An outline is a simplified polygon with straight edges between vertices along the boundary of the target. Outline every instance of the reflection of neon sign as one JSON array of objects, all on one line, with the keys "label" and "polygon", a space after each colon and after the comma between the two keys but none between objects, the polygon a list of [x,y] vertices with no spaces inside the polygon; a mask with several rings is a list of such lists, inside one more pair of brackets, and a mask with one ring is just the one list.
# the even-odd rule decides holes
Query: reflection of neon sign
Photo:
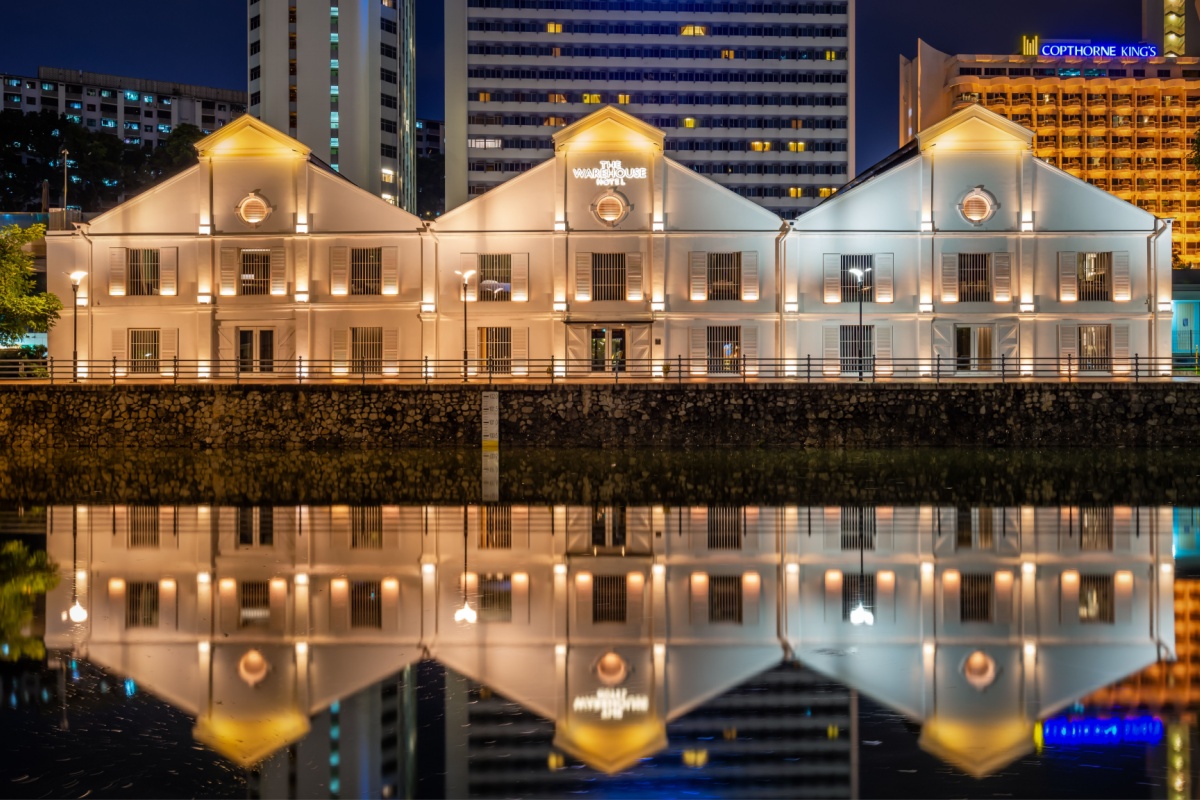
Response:
[{"label": "reflection of neon sign", "polygon": [[646,713],[649,709],[649,696],[629,694],[625,688],[599,688],[594,695],[574,697],[573,711],[577,713],[599,713],[601,720],[621,720],[626,713]]},{"label": "reflection of neon sign", "polygon": [[1060,44],[1054,43],[1043,43],[1040,48],[1039,55],[1053,57],[1065,56],[1114,58],[1118,57],[1151,58],[1159,55],[1157,46],[1149,44],[1127,45]]},{"label": "reflection of neon sign", "polygon": [[1161,741],[1163,734],[1163,723],[1159,718],[1144,716],[1132,718],[1070,718],[1062,717],[1047,719],[1042,724],[1042,733],[1045,744],[1067,745],[1086,744],[1108,744],[1113,745],[1135,743],[1156,744]]},{"label": "reflection of neon sign", "polygon": [[641,180],[647,178],[648,171],[646,167],[623,167],[622,162],[618,160],[614,161],[601,160],[600,167],[574,168],[572,173],[576,179],[595,180],[597,186],[624,186],[626,180]]}]

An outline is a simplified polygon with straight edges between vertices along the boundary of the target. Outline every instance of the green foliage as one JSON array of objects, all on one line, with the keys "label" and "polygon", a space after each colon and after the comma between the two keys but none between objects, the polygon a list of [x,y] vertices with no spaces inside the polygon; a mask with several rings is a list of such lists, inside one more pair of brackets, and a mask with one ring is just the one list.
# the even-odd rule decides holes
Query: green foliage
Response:
[{"label": "green foliage", "polygon": [[0,641],[7,645],[7,653],[0,655],[0,659],[14,661],[20,658],[41,658],[44,654],[44,643],[26,634],[33,620],[35,603],[38,597],[56,587],[60,580],[58,567],[44,551],[30,551],[22,541],[11,541],[0,548]]},{"label": "green foliage", "polygon": [[46,292],[34,294],[35,282],[33,271],[33,255],[24,248],[44,236],[44,225],[35,225],[25,228],[12,225],[0,229],[0,346],[9,346],[31,332],[46,333],[59,318],[59,312],[64,306],[56,295]]}]

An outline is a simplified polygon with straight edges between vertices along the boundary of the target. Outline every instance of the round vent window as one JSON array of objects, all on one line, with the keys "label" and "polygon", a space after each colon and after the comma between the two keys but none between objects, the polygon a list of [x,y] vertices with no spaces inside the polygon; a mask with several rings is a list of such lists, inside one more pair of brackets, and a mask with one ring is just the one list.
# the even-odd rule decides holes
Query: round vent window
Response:
[{"label": "round vent window", "polygon": [[624,197],[614,192],[609,192],[599,197],[592,205],[592,211],[600,221],[610,226],[614,226],[622,221],[629,213],[630,207]]},{"label": "round vent window", "polygon": [[981,187],[976,187],[963,198],[959,208],[964,218],[972,224],[981,224],[992,216],[999,205],[992,196]]},{"label": "round vent window", "polygon": [[623,682],[628,674],[628,666],[623,658],[613,651],[609,651],[596,663],[596,671],[600,682],[606,686],[614,686]]},{"label": "round vent window", "polygon": [[267,219],[272,209],[263,198],[255,193],[250,193],[238,205],[236,211],[240,219],[248,225],[257,226]]},{"label": "round vent window", "polygon": [[981,651],[976,650],[969,655],[962,664],[962,671],[967,682],[977,690],[982,691],[992,684],[997,676],[997,666],[993,658]]}]

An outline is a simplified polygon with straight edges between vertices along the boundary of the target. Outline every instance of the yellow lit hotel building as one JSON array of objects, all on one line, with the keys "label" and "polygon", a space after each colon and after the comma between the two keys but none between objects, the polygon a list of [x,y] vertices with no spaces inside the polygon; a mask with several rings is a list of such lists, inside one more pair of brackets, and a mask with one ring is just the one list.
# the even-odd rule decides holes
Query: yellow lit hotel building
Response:
[{"label": "yellow lit hotel building", "polygon": [[[948,55],[920,41],[915,59],[901,57],[899,138],[901,147],[925,129],[965,106],[977,103],[1034,131],[1035,156],[1160,216],[1174,218],[1173,245],[1175,260],[1200,268],[1200,175],[1188,167],[1190,144],[1200,125],[1200,57],[1162,55],[1172,49],[1160,44],[1103,43],[1039,40],[1032,36],[1022,42],[1023,55]],[[1182,31],[1173,38],[1146,37],[1170,46],[1183,38]],[[1200,31],[1191,36],[1200,45]],[[1166,0],[1182,7],[1182,0]]]}]

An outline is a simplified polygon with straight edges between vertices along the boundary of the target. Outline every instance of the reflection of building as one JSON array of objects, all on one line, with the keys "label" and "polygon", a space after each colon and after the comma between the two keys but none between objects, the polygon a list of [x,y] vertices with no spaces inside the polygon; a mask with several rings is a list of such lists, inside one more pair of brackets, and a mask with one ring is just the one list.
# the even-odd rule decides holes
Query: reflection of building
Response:
[{"label": "reflection of building", "polygon": [[447,142],[446,208],[451,209],[548,159],[556,148],[550,135],[603,105],[618,105],[671,134],[668,146],[686,169],[702,174],[787,218],[808,209],[854,174],[854,0],[832,0],[823,3],[693,4],[686,6],[608,2],[509,3],[454,0],[446,3],[445,27]]},{"label": "reflection of building", "polygon": [[441,120],[417,119],[415,127],[415,156],[423,156],[444,155],[444,124]]},{"label": "reflection of building", "polygon": [[[68,575],[49,598],[48,646],[77,649],[196,716],[195,737],[239,763],[252,764],[292,744],[390,772],[404,781],[402,738],[408,700],[394,698],[389,732],[382,695],[358,696],[359,691],[426,656],[553,723],[552,751],[616,773],[670,746],[672,729],[720,695],[778,665],[787,654],[924,722],[923,746],[974,774],[990,772],[1032,746],[1033,724],[1079,696],[1171,653],[1170,509],[1048,508],[548,507],[489,504],[481,506],[285,507],[244,508],[97,506],[76,509],[78,538],[72,537],[72,508],[54,508],[47,547]],[[809,748],[812,727],[789,721],[798,756],[824,750],[843,760],[845,743]],[[446,757],[451,764],[473,755],[465,739],[449,739]],[[85,623],[69,623],[66,610],[76,595],[91,612]],[[718,750],[695,746],[685,767],[712,763]],[[317,777],[351,789],[346,770]],[[354,746],[344,720],[353,712],[361,737]],[[735,742],[756,723],[731,720]],[[263,786],[287,773],[268,768]],[[393,733],[388,752],[374,748]]]}]

